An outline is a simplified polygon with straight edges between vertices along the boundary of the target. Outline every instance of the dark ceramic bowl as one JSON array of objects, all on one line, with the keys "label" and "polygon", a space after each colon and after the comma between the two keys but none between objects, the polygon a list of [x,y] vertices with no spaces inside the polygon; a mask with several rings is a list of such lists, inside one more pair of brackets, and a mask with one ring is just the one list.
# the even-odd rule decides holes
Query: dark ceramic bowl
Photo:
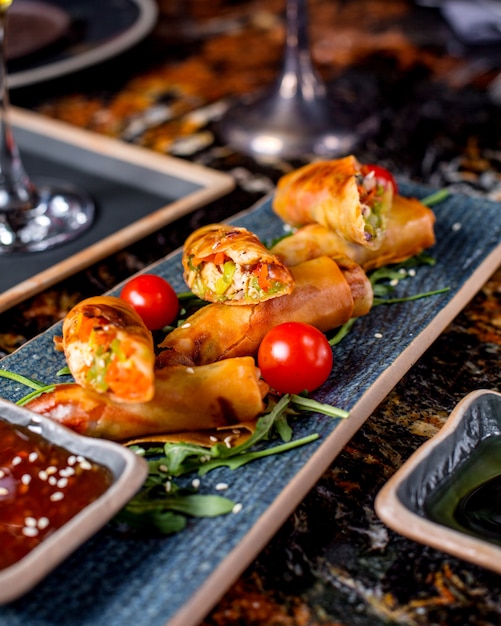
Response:
[{"label": "dark ceramic bowl", "polygon": [[477,390],[467,395],[455,408],[439,433],[419,448],[385,485],[376,498],[376,513],[386,524],[397,532],[416,541],[501,573],[501,490],[497,484],[501,482],[501,393],[489,390]]}]

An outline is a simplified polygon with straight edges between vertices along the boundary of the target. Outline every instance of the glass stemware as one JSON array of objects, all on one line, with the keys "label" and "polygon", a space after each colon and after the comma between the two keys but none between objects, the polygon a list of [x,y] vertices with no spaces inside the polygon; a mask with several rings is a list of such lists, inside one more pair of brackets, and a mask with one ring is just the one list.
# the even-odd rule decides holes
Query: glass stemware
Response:
[{"label": "glass stemware", "polygon": [[248,100],[244,99],[229,110],[221,120],[217,129],[221,139],[239,152],[253,156],[295,158],[312,154],[324,157],[348,154],[359,141],[361,132],[355,123],[329,95],[325,84],[316,72],[312,62],[309,46],[307,9],[307,0],[286,0],[286,37],[282,72],[271,89]]},{"label": "glass stemware", "polygon": [[6,44],[7,11],[13,0],[0,0],[0,254],[41,251],[75,238],[90,226],[94,217],[94,204],[87,193],[66,182],[54,181],[40,181],[36,186],[25,171],[8,118],[9,96],[7,85]]}]

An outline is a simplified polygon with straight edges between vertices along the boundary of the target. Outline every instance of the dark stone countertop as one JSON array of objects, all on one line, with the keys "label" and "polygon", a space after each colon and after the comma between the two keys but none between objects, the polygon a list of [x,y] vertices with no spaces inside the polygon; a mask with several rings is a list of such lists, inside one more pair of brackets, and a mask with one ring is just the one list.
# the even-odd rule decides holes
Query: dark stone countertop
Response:
[{"label": "dark stone countertop", "polygon": [[[374,498],[383,485],[419,445],[438,431],[457,402],[470,391],[481,388],[501,390],[501,271],[493,266],[491,278],[378,407],[267,546],[205,618],[204,626],[252,625],[311,626],[375,626],[381,624],[482,626],[501,623],[501,576],[411,541],[389,530],[374,513]],[[301,163],[255,162],[218,143],[210,116],[195,124],[187,113],[228,97],[250,92],[271,81],[277,72],[282,47],[281,2],[192,2],[184,15],[176,14],[170,2],[159,0],[160,21],[152,34],[132,50],[95,68],[33,88],[13,90],[11,102],[79,126],[232,173],[238,184],[233,192],[1,314],[0,352],[7,354],[58,320],[82,297],[98,294],[181,245],[189,232],[205,222],[222,220],[252,204],[273,188],[280,175]],[[310,3],[313,58],[338,97],[375,114],[376,126],[356,152],[361,162],[380,162],[405,179],[497,200],[501,197],[501,118],[496,84],[499,51],[497,46],[465,46],[449,29],[437,9],[420,7],[404,0],[355,0],[351,2],[316,0]],[[160,104],[175,112],[173,119],[152,125],[149,113]],[[132,118],[137,132],[130,134]]]}]

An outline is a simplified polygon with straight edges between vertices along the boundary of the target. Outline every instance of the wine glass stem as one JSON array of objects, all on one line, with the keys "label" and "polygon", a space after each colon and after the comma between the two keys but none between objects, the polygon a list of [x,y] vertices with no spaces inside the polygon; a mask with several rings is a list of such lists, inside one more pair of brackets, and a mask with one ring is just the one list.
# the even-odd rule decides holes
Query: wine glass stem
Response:
[{"label": "wine glass stem", "polygon": [[7,13],[6,9],[0,10],[0,212],[5,212],[7,218],[7,213],[31,209],[37,202],[37,191],[25,172],[9,121],[9,98],[6,56],[6,37]]},{"label": "wine glass stem", "polygon": [[325,95],[325,86],[316,73],[312,63],[309,41],[308,26],[308,13],[307,0],[286,0],[286,35],[284,61],[284,65],[279,87],[280,94],[287,99],[299,96],[308,101]]}]

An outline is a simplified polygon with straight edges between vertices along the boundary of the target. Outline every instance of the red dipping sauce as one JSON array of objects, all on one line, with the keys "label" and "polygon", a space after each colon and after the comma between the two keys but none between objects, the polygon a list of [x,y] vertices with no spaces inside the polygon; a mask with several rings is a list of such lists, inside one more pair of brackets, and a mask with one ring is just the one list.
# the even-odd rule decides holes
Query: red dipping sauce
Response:
[{"label": "red dipping sauce", "polygon": [[17,562],[50,535],[105,492],[113,481],[113,474],[109,469],[48,441],[42,436],[23,426],[9,423],[0,418],[0,570]]}]

